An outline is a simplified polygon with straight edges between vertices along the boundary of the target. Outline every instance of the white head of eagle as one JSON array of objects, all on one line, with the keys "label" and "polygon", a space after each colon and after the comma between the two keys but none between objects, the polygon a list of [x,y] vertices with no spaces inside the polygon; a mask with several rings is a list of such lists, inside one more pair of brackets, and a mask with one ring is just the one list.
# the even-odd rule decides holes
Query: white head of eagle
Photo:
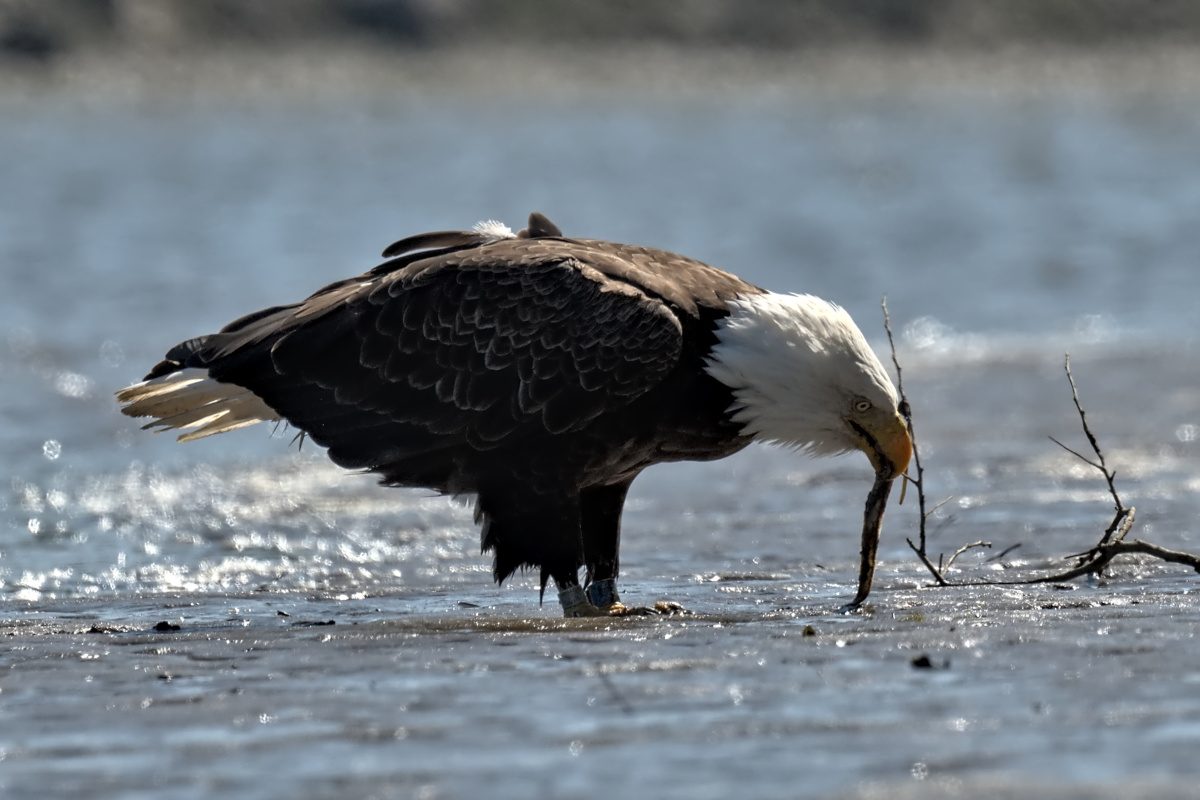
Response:
[{"label": "white head of eagle", "polygon": [[494,553],[493,574],[499,582],[521,569],[540,569],[542,589],[552,578],[567,616],[621,613],[616,593],[621,512],[629,486],[643,469],[657,462],[724,458],[757,439],[822,455],[862,449],[877,470],[864,519],[857,604],[869,590],[881,522],[891,482],[908,464],[911,443],[892,382],[845,310],[812,296],[774,294],[699,261],[653,248],[568,237],[539,213],[518,233],[491,221],[472,231],[441,231],[410,236],[383,250],[385,261],[362,275],[332,283],[299,302],[247,314],[216,332],[179,343],[139,382],[117,393],[126,415],[151,418],[146,428],[184,431],[180,440],[193,440],[270,420],[283,420],[316,443],[340,466],[377,473],[386,485],[432,488],[447,494],[474,493],[484,552]]},{"label": "white head of eagle", "polygon": [[731,389],[736,399],[733,418],[744,425],[744,433],[760,441],[797,448],[819,457],[862,449],[878,468],[878,455],[889,456],[898,472],[906,467],[910,445],[904,423],[896,416],[899,399],[887,372],[848,313],[842,307],[811,295],[787,295],[767,292],[730,301],[730,314],[718,323],[718,344],[711,350],[707,371]]}]

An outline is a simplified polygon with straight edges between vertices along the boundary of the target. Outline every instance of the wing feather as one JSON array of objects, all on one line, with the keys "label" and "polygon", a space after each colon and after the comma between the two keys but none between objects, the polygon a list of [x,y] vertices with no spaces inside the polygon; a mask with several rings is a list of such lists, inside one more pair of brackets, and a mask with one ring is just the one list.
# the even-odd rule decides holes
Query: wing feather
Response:
[{"label": "wing feather", "polygon": [[[330,457],[348,467],[383,469],[402,459],[424,458],[427,465],[450,463],[466,450],[487,450],[524,439],[578,431],[603,414],[624,407],[661,382],[680,361],[685,321],[697,321],[699,307],[721,308],[732,297],[761,290],[707,265],[665,252],[589,240],[564,239],[541,229],[527,237],[497,240],[474,233],[437,233],[402,241],[387,251],[398,256],[363,276],[329,285],[302,303],[266,309],[238,320],[216,334],[178,346],[168,367],[206,367],[213,379],[247,388],[277,413],[330,449]],[[233,420],[195,420],[204,432],[217,432]]]},{"label": "wing feather", "polygon": [[[439,270],[425,268],[408,277],[401,273],[362,303],[354,330],[358,353],[352,375],[320,358],[306,358],[321,333],[301,327],[273,351],[277,370],[325,385],[336,385],[336,399],[371,413],[388,413],[439,435],[460,435],[473,447],[495,447],[511,437],[577,431],[603,412],[621,407],[662,380],[680,357],[681,323],[660,300],[638,292],[603,290],[610,279],[598,273],[587,274],[570,258],[505,264],[492,262],[479,265],[446,264]],[[336,441],[336,432],[325,430],[321,438]]]}]

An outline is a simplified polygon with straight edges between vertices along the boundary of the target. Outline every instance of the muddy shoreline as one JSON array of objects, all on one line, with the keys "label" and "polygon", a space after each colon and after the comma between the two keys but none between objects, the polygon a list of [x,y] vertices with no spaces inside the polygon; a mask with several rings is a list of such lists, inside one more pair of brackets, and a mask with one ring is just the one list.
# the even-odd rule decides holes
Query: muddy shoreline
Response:
[{"label": "muddy shoreline", "polygon": [[[334,792],[379,796],[467,797],[484,785],[503,795],[582,797],[594,782],[625,794],[651,781],[672,797],[812,797],[953,796],[983,792],[999,797],[1190,797],[1197,740],[1200,590],[1180,573],[1145,564],[1099,586],[897,590],[893,571],[863,613],[837,614],[826,586],[782,579],[741,582],[744,592],[716,596],[702,584],[666,586],[697,610],[688,616],[618,621],[560,620],[517,603],[475,608],[445,597],[326,599],[282,595],[145,597],[115,601],[80,600],[32,604],[0,626],[4,769],[0,781],[6,796],[133,797],[170,785],[181,797],[261,791],[261,770],[276,771],[268,796],[319,797]],[[180,625],[179,631],[155,631],[160,620]]]}]

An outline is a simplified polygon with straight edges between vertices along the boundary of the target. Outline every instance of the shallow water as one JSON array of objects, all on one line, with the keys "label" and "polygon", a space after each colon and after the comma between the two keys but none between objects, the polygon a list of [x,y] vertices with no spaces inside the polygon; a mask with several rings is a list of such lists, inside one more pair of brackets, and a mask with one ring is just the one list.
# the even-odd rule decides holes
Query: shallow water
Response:
[{"label": "shallow water", "polygon": [[[851,595],[868,465],[756,448],[717,464],[658,466],[637,481],[626,513],[622,587],[629,601],[682,600],[694,616],[607,624],[558,622],[528,577],[495,588],[467,508],[425,493],[384,490],[256,428],[181,447],[118,415],[110,393],[142,375],[171,344],[373,265],[381,247],[408,233],[544,211],[568,233],[650,244],[692,254],[776,290],[811,291],[846,305],[877,345],[885,346],[878,300],[887,293],[934,501],[952,498],[933,518],[933,549],[992,540],[958,562],[973,577],[1010,577],[1092,544],[1112,513],[1103,481],[1045,437],[1085,449],[1061,364],[1066,352],[1125,501],[1138,507],[1137,537],[1200,551],[1200,363],[1195,320],[1200,258],[1200,111],[1171,95],[966,99],[917,94],[845,101],[772,95],[683,102],[490,100],[485,106],[416,100],[84,108],[57,101],[18,103],[0,121],[0,454],[0,599],[8,645],[0,655],[0,791],[18,796],[194,796],[588,796],[605,791],[657,797],[938,796],[971,791],[997,796],[1188,796],[1199,734],[1196,577],[1177,567],[1122,566],[1102,585],[931,591],[903,539],[916,529],[911,505],[889,511],[872,609],[860,616],[835,613]],[[912,668],[922,652],[947,669]]]}]

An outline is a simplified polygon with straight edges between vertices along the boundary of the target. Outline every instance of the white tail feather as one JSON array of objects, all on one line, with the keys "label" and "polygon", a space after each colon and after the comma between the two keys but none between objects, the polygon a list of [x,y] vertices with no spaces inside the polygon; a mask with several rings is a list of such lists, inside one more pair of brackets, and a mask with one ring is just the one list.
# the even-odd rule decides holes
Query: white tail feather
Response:
[{"label": "white tail feather", "polygon": [[232,384],[219,382],[207,376],[207,371],[199,369],[186,369],[127,387],[117,393],[117,400],[123,404],[122,413],[135,417],[155,417],[142,428],[159,431],[196,428],[179,436],[178,442],[189,441],[251,425],[263,421],[280,420],[279,415],[257,396],[245,388]]}]

